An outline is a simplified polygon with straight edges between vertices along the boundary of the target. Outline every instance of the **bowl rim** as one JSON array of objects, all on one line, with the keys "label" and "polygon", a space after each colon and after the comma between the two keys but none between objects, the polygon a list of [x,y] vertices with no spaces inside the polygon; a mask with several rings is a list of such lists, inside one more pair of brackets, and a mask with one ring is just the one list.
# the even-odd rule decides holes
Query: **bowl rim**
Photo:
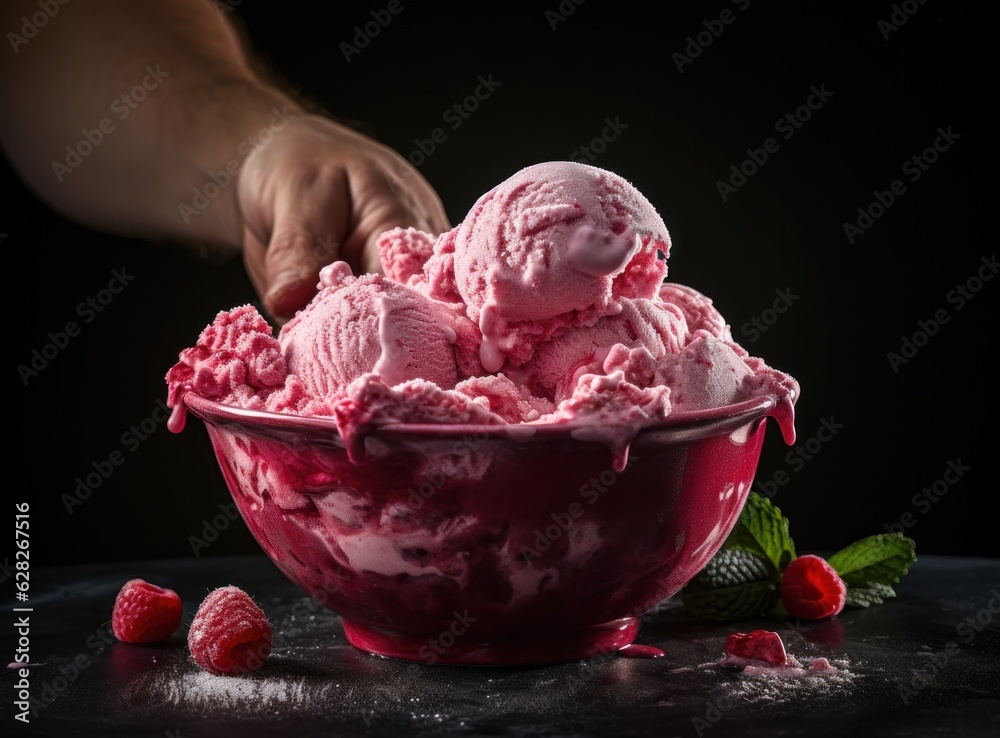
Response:
[{"label": "bowl rim", "polygon": [[[710,409],[679,412],[653,423],[638,423],[619,426],[599,426],[613,430],[631,431],[643,436],[653,433],[670,435],[677,440],[690,440],[726,433],[772,413],[779,404],[779,398],[773,394],[765,394],[733,404]],[[585,440],[580,436],[595,428],[595,423],[566,421],[557,423],[487,424],[435,424],[389,423],[375,427],[365,434],[390,439],[439,439],[443,440],[485,436],[500,439],[536,438]],[[305,432],[331,434],[338,439],[343,440],[335,418],[323,416],[305,416],[231,406],[205,398],[189,390],[180,401],[198,418],[216,425],[238,425],[261,431]]]}]

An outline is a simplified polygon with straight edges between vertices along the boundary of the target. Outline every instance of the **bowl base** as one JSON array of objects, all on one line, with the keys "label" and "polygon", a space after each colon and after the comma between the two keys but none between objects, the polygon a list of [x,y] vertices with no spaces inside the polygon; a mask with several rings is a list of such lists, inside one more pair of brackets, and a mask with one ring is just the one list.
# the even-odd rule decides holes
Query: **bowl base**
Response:
[{"label": "bowl base", "polygon": [[352,645],[364,651],[378,655],[431,664],[494,666],[535,665],[561,663],[612,653],[633,642],[638,632],[640,623],[638,618],[628,617],[577,631],[533,637],[527,635],[499,640],[485,638],[471,630],[456,637],[450,630],[429,638],[395,632],[382,628],[364,625],[346,618],[342,619],[345,635]]}]

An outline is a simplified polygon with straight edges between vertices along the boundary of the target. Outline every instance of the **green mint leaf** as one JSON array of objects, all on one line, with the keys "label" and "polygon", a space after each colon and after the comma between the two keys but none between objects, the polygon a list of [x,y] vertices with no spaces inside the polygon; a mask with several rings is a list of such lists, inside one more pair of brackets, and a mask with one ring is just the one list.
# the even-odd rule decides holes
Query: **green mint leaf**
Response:
[{"label": "green mint leaf", "polygon": [[790,536],[788,521],[781,513],[780,509],[772,505],[769,499],[755,492],[751,492],[736,524],[725,544],[725,548],[738,547],[756,554],[770,562],[774,569],[779,573],[796,557],[794,545]]},{"label": "green mint leaf", "polygon": [[882,604],[885,600],[896,596],[895,592],[891,586],[874,582],[869,582],[864,585],[858,586],[848,586],[846,596],[846,605],[857,607],[867,607],[874,605]]},{"label": "green mint leaf", "polygon": [[832,555],[828,561],[849,587],[863,587],[873,583],[887,585],[898,583],[900,578],[907,573],[909,567],[916,559],[914,541],[897,532],[877,534],[856,542]]},{"label": "green mint leaf", "polygon": [[767,560],[749,551],[738,548],[722,548],[681,592],[682,603],[693,615],[716,621],[737,620],[760,616],[773,607],[780,597],[778,586],[779,576]]}]

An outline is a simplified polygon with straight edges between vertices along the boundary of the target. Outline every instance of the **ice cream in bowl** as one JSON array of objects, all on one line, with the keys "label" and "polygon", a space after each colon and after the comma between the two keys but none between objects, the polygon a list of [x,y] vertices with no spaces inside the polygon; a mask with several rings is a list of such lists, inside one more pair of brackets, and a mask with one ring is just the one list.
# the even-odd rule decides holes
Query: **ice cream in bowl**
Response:
[{"label": "ice cream in bowl", "polygon": [[665,279],[670,237],[654,206],[623,178],[601,169],[567,161],[528,166],[481,197],[458,226],[442,235],[397,228],[382,235],[379,245],[385,274],[356,276],[341,262],[322,269],[317,297],[276,333],[252,305],[221,312],[167,374],[172,431],[182,430],[188,410],[204,422],[226,482],[245,523],[268,556],[298,587],[339,614],[349,642],[372,653],[425,662],[492,665],[552,663],[607,653],[633,643],[642,614],[681,589],[722,545],[742,509],[756,471],[768,416],[775,419],[787,443],[794,442],[793,413],[799,385],[735,343],[727,323],[704,294]]}]

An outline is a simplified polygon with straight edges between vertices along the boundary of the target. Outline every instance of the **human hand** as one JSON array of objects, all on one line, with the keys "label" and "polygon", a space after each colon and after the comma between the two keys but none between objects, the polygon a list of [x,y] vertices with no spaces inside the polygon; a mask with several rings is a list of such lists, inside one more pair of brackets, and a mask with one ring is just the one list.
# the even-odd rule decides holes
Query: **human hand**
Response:
[{"label": "human hand", "polygon": [[386,229],[411,226],[436,235],[451,228],[440,199],[428,182],[396,152],[354,131],[320,116],[304,115],[289,122],[270,142],[255,149],[247,158],[239,174],[237,197],[243,221],[243,252],[246,269],[267,310],[275,319],[284,320],[306,305],[315,293],[320,268],[339,259],[347,262],[356,273],[382,271],[375,240]]}]

